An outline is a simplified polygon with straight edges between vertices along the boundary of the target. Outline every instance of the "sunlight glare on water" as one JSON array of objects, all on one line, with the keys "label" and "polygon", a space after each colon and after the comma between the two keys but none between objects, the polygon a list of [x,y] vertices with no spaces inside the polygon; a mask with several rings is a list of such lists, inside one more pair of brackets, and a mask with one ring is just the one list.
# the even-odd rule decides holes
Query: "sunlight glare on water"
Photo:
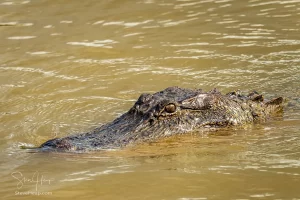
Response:
[{"label": "sunlight glare on water", "polygon": [[[166,199],[186,200],[229,199],[300,199],[299,187],[300,183],[300,92],[299,88],[300,72],[300,1],[224,0],[173,0],[159,1],[155,0],[65,1],[0,0],[0,158],[1,197],[5,199],[31,199],[35,197],[42,199],[62,198],[67,199]],[[267,99],[282,95],[287,101],[282,118],[241,128],[221,130],[215,133],[190,134],[166,139],[155,143],[143,144],[126,149],[86,153],[30,153],[19,146],[36,146],[49,139],[91,130],[119,116],[130,108],[141,93],[152,93],[170,86],[177,86],[189,88],[201,88],[206,91],[217,88],[223,93],[240,89],[246,92],[255,90],[263,93]]]}]

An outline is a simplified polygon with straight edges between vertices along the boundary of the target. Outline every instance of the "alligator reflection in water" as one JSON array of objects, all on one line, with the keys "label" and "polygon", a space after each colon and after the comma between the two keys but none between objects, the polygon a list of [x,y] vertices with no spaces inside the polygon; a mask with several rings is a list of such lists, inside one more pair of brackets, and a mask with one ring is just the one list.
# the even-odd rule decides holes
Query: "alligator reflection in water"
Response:
[{"label": "alligator reflection in water", "polygon": [[204,92],[200,89],[193,90],[176,87],[169,87],[162,91],[152,94],[142,94],[132,108],[127,112],[113,121],[87,133],[73,135],[62,138],[58,138],[47,141],[39,147],[43,150],[56,150],[60,151],[89,150],[106,149],[123,147],[128,145],[146,141],[152,141],[158,138],[176,134],[180,134],[201,129],[206,129],[232,126],[235,125],[241,125],[257,121],[264,121],[273,114],[282,111],[283,98],[279,97],[270,101],[264,101],[263,96],[254,91],[246,96],[233,92],[223,95],[215,89],[209,92]]}]

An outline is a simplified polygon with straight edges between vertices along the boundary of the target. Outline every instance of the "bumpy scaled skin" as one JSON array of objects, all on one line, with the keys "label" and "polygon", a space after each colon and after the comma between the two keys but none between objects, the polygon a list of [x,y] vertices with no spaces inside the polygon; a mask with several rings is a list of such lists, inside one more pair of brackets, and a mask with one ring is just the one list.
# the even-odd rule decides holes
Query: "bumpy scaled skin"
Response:
[{"label": "bumpy scaled skin", "polygon": [[139,142],[150,141],[167,136],[205,129],[211,127],[215,128],[236,125],[241,125],[258,121],[264,121],[272,114],[282,111],[283,98],[281,97],[265,102],[262,95],[260,95],[255,91],[246,96],[234,92],[223,95],[215,89],[209,92],[204,92],[200,89],[195,90],[176,87],[169,87],[162,91],[152,94],[142,94],[132,108],[127,112],[115,120],[87,133],[79,134],[50,140],[42,144],[40,148],[44,150],[71,151],[77,150],[81,151],[103,149],[118,148]]}]

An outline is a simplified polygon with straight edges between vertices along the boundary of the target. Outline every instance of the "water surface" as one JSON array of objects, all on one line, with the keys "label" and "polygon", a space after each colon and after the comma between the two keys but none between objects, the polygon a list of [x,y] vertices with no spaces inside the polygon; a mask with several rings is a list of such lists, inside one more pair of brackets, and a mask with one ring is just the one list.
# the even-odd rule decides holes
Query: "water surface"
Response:
[{"label": "water surface", "polygon": [[[160,199],[193,200],[216,199],[300,199],[300,113],[300,84],[300,0],[285,1],[257,0],[240,1],[236,0],[167,0],[163,1],[149,0],[70,1],[30,0],[0,0],[0,163],[1,197],[5,199],[52,199],[56,198],[73,199]],[[261,92],[268,98],[282,96],[289,99],[282,118],[241,128],[225,130],[215,133],[191,134],[167,139],[156,143],[146,144],[123,150],[82,154],[29,153],[18,148],[23,145],[38,145],[48,139],[90,130],[119,116],[130,108],[141,93],[158,91],[174,85],[182,87],[210,90],[216,87],[224,93],[239,89],[243,91],[255,90]]]}]

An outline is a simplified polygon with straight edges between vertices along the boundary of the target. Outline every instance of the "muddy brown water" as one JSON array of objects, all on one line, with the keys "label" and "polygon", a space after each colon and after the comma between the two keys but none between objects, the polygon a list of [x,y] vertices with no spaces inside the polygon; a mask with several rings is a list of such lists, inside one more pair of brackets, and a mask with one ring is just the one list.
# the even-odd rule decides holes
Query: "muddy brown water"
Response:
[{"label": "muddy brown water", "polygon": [[[300,0],[275,1],[269,0],[164,0],[110,0],[104,1],[88,0],[84,1],[16,0],[0,0],[0,186],[1,199],[163,199],[186,200],[232,199],[300,199],[300,83]],[[283,96],[289,99],[282,118],[241,128],[225,130],[210,134],[188,134],[184,136],[171,138],[155,143],[142,145],[122,150],[81,154],[31,153],[18,148],[23,145],[31,146],[38,145],[48,139],[90,130],[115,118],[129,109],[141,93],[158,91],[174,85],[183,87],[210,90],[216,87],[223,93],[239,89],[243,91],[257,90],[267,97]]]}]

